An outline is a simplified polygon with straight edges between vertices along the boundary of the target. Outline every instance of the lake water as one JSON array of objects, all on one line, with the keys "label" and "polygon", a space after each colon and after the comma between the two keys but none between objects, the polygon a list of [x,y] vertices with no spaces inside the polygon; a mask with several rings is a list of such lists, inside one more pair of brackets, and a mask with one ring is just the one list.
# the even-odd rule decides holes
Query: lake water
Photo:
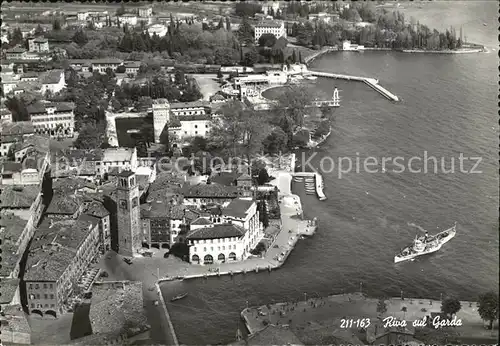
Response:
[{"label": "lake water", "polygon": [[[300,241],[282,268],[273,272],[170,283],[162,287],[166,301],[180,292],[190,292],[188,298],[168,306],[180,342],[186,344],[227,343],[235,339],[240,312],[247,305],[259,305],[271,302],[302,298],[305,291],[310,297],[359,290],[361,282],[363,291],[374,296],[399,295],[403,289],[405,296],[439,298],[440,294],[453,294],[464,300],[474,300],[484,291],[498,288],[499,237],[498,232],[498,171],[497,54],[435,55],[374,52],[360,53],[336,53],[321,57],[312,64],[312,69],[379,78],[382,86],[400,97],[401,103],[392,103],[362,83],[318,79],[315,84],[318,96],[331,96],[335,85],[340,89],[341,106],[336,112],[336,122],[331,137],[318,149],[312,162],[316,168],[323,157],[404,157],[429,155],[446,158],[447,169],[453,156],[457,171],[459,155],[483,158],[478,168],[481,174],[439,174],[429,173],[348,173],[340,179],[335,171],[324,176],[327,201],[321,202],[314,196],[306,195],[302,186],[293,186],[294,191],[301,196],[306,217],[318,216],[322,226],[313,238]],[[409,263],[393,264],[393,255],[414,238],[420,226],[432,233],[452,226],[454,222],[458,223],[457,236],[436,253]],[[483,16],[467,22],[469,34],[472,38],[476,24],[476,43],[496,44],[496,3],[482,3],[492,8]],[[492,21],[493,25],[485,34],[485,21]],[[464,169],[471,170],[471,162],[464,161]]]}]

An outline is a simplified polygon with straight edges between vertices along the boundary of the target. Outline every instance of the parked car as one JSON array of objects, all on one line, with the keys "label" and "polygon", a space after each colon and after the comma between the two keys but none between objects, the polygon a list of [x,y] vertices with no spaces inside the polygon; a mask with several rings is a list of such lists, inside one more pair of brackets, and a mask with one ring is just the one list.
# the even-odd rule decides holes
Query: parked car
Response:
[{"label": "parked car", "polygon": [[123,257],[123,261],[129,265],[133,264],[132,263],[131,259],[125,257],[124,259]]}]

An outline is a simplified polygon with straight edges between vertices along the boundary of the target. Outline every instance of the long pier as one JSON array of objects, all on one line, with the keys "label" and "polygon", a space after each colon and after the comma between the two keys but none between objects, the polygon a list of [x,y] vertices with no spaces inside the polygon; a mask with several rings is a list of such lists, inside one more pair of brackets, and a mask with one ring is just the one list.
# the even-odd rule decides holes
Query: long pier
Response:
[{"label": "long pier", "polygon": [[336,74],[327,72],[313,71],[309,71],[309,74],[319,77],[333,78],[338,79],[351,80],[363,82],[368,85],[388,99],[392,101],[398,102],[399,98],[395,95],[390,92],[386,89],[379,85],[379,81],[377,79],[357,76],[348,75],[340,74]]}]

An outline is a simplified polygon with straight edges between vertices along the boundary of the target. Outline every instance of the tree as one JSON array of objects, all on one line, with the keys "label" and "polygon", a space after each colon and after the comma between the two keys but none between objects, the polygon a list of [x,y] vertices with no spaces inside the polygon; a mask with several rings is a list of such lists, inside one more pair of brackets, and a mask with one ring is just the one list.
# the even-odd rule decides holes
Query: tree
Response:
[{"label": "tree", "polygon": [[288,141],[288,137],[286,133],[281,128],[277,127],[265,138],[263,142],[264,152],[267,153],[276,154],[281,151],[285,151],[287,147]]},{"label": "tree", "polygon": [[258,186],[259,185],[263,185],[268,182],[270,178],[266,168],[262,168],[259,173],[257,179]]},{"label": "tree", "polygon": [[53,22],[52,25],[52,29],[55,31],[60,31],[61,29],[61,24],[59,20],[59,19],[56,18]]},{"label": "tree", "polygon": [[272,47],[276,44],[277,40],[276,36],[274,34],[266,33],[262,35],[261,35],[258,40],[259,46],[264,47]]},{"label": "tree", "polygon": [[[254,42],[254,30],[246,18],[243,18],[243,19],[237,32],[237,36],[240,42],[245,44],[249,44]],[[240,4],[241,3],[237,3],[236,5]]]},{"label": "tree", "polygon": [[178,70],[175,71],[175,83],[179,85],[184,85],[186,83],[186,79],[185,76],[184,71],[178,69]]},{"label": "tree", "polygon": [[77,140],[75,141],[74,146],[79,149],[92,149],[99,148],[103,140],[104,134],[104,127],[106,126],[101,125],[97,125],[93,123],[85,124],[81,129],[78,134]]},{"label": "tree", "polygon": [[448,297],[444,299],[443,300],[441,306],[441,312],[451,318],[452,316],[458,312],[461,308],[461,304],[459,300],[457,298],[453,297]]},{"label": "tree", "polygon": [[240,17],[246,18],[247,17],[254,17],[256,13],[261,13],[262,11],[262,7],[260,4],[252,2],[237,2],[235,5],[235,14]]},{"label": "tree", "polygon": [[387,306],[385,300],[386,299],[379,299],[377,305],[377,312],[379,315],[380,316],[384,315],[387,311]]},{"label": "tree", "polygon": [[256,62],[257,64],[259,56],[255,47],[251,47],[251,49],[247,52],[244,54],[243,65],[246,66],[252,67]]},{"label": "tree", "polygon": [[229,32],[231,32],[231,23],[229,17],[226,17],[226,30]]},{"label": "tree", "polygon": [[121,16],[126,13],[125,6],[123,2],[122,2],[120,7],[116,12],[116,16]]},{"label": "tree", "polygon": [[278,117],[278,124],[289,137],[288,143],[290,146],[293,133],[295,129],[303,126],[304,116],[306,110],[306,106],[310,105],[313,99],[311,90],[301,86],[291,86],[277,97],[276,113]]},{"label": "tree", "polygon": [[39,36],[43,34],[44,33],[44,29],[42,28],[40,24],[38,24],[35,30],[35,36]]},{"label": "tree", "polygon": [[483,320],[489,321],[489,329],[493,329],[493,322],[499,318],[499,303],[498,294],[492,291],[484,294],[480,295],[478,303],[478,312],[480,316]]},{"label": "tree", "polygon": [[224,151],[230,156],[234,158],[244,155],[250,163],[252,156],[261,150],[263,139],[267,136],[269,126],[261,113],[250,109],[246,109],[243,103],[236,101],[232,101],[223,105],[220,110],[222,114],[219,118],[213,120],[209,138],[211,145]]},{"label": "tree", "polygon": [[9,43],[13,44],[11,45],[16,45],[23,42],[23,36],[22,32],[20,28],[16,28],[13,32],[11,40],[9,40]]},{"label": "tree", "polygon": [[220,69],[217,73],[217,77],[218,79],[222,79],[223,78],[223,74],[221,70]]},{"label": "tree", "polygon": [[224,19],[222,16],[219,20],[219,22],[217,26],[218,31],[219,29],[223,29],[224,27]]},{"label": "tree", "polygon": [[207,150],[207,146],[208,142],[206,138],[200,136],[197,136],[193,137],[190,143],[191,149],[192,147],[193,152],[197,152],[201,151],[202,152]]},{"label": "tree", "polygon": [[85,45],[88,41],[88,38],[82,29],[76,31],[71,40],[81,46]]}]

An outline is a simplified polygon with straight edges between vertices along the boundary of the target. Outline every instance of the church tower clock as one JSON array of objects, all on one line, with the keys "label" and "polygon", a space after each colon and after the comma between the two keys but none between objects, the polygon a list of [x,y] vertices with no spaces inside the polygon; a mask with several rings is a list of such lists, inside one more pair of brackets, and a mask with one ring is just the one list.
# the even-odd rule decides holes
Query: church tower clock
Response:
[{"label": "church tower clock", "polygon": [[139,193],[139,188],[136,181],[135,173],[131,171],[124,171],[118,174],[117,201],[118,253],[125,256],[132,256],[142,247],[141,238],[140,216]]}]

